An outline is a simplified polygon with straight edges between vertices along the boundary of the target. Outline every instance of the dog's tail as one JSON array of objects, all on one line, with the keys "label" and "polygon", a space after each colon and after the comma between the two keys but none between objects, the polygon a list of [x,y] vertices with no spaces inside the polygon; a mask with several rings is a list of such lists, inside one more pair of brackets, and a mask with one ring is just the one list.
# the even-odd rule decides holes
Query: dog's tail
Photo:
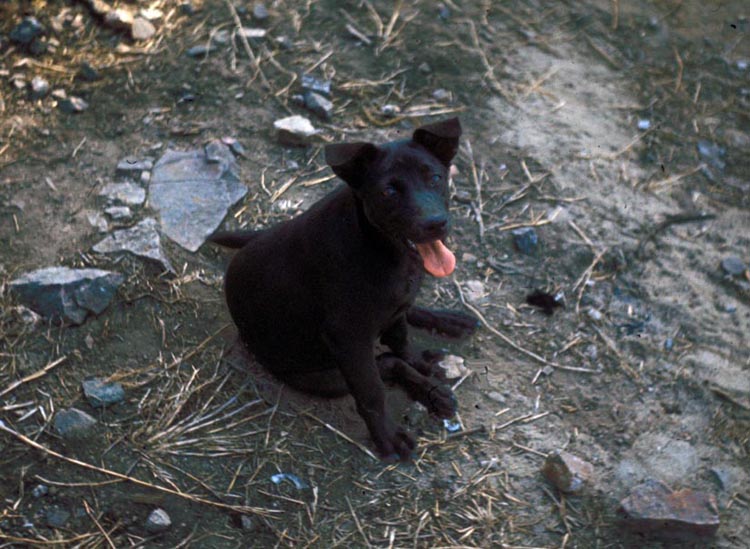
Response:
[{"label": "dog's tail", "polygon": [[244,247],[248,243],[252,241],[260,233],[257,231],[247,230],[245,231],[218,231],[208,238],[209,241],[231,249],[236,249]]}]

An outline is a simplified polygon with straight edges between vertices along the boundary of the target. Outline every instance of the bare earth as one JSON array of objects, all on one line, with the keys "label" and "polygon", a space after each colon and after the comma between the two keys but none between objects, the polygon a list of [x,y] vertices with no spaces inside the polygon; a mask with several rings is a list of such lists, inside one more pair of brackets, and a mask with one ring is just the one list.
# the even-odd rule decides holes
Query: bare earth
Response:
[{"label": "bare earth", "polygon": [[[514,2],[371,2],[269,1],[270,18],[253,22],[251,4],[237,3],[244,26],[267,28],[267,38],[250,42],[259,72],[241,41],[218,44],[207,57],[189,58],[185,51],[237,26],[227,2],[208,0],[187,16],[173,0],[162,0],[155,38],[138,43],[100,23],[82,3],[36,2],[33,12],[44,25],[64,11],[84,22],[50,34],[61,42],[56,51],[35,57],[0,44],[0,417],[7,428],[0,435],[0,539],[9,546],[275,547],[686,547],[631,535],[618,524],[617,503],[646,477],[715,495],[722,521],[717,535],[695,547],[750,548],[750,275],[726,276],[719,263],[731,254],[750,263],[750,11],[744,1]],[[456,163],[453,247],[460,262],[452,278],[427,282],[422,303],[479,311],[485,322],[473,339],[447,348],[470,368],[456,390],[462,431],[452,435],[393,390],[392,407],[420,438],[415,463],[388,466],[372,458],[366,430],[350,398],[327,401],[296,394],[269,377],[238,347],[220,288],[228,253],[206,245],[193,255],[164,239],[176,276],[134,256],[94,254],[90,247],[101,239],[86,215],[104,208],[97,191],[114,180],[116,162],[129,155],[159,157],[167,147],[192,150],[215,138],[236,137],[247,151],[240,164],[248,195],[226,218],[225,227],[263,227],[293,216],[336,186],[320,154],[326,141],[394,139],[422,123],[459,113],[466,135]],[[51,265],[112,269],[127,277],[108,310],[78,327],[24,322],[5,284],[24,272]],[[546,453],[562,448],[594,464],[596,474],[580,496],[562,495],[539,473]],[[37,74],[91,104],[82,114],[63,114],[49,97],[35,102],[12,84],[19,74],[28,81]],[[333,81],[334,115],[325,123],[293,102],[304,72]],[[307,148],[285,148],[273,137],[273,121],[293,113],[308,116],[321,132]],[[63,440],[51,426],[56,410],[77,406],[99,419],[94,434],[82,443]],[[105,410],[91,408],[81,392],[81,381],[92,376],[120,381],[126,400]],[[564,294],[565,307],[549,317],[524,303],[535,288]],[[526,256],[513,247],[512,229],[533,226],[540,240],[535,253]],[[13,2],[0,5],[0,34],[7,37],[24,12]],[[173,526],[161,535],[146,532],[146,517],[157,507],[169,513]],[[101,79],[89,82],[75,77],[84,59],[100,69]],[[48,526],[51,509],[70,513],[62,527]],[[305,486],[270,480],[277,473],[294,473]],[[724,149],[715,155],[699,153],[699,140]],[[661,224],[697,214],[715,214],[713,219]],[[371,43],[364,44],[345,29],[354,25]],[[153,214],[146,204],[126,226]],[[395,118],[381,114],[385,104],[401,107]],[[447,343],[419,335],[426,346],[445,347]],[[10,386],[63,357],[53,368]],[[31,493],[40,483],[50,489],[42,498]]]}]

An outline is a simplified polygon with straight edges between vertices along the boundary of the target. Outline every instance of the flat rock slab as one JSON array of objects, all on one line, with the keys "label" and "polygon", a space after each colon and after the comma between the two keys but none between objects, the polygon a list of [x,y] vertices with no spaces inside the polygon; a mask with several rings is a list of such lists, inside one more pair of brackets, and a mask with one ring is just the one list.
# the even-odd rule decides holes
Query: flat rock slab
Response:
[{"label": "flat rock slab", "polygon": [[161,246],[161,240],[156,220],[152,218],[146,218],[131,228],[115,231],[93,246],[93,251],[100,253],[131,252],[135,255],[156,261],[169,271],[174,272],[172,265],[164,253]]},{"label": "flat rock slab", "polygon": [[230,207],[247,195],[247,188],[241,183],[235,158],[227,146],[219,142],[213,142],[208,145],[209,157],[204,149],[184,152],[168,150],[155,165],[149,187],[149,204],[160,213],[162,232],[188,251],[195,252],[220,225]]},{"label": "flat rock slab", "polygon": [[74,439],[83,437],[89,434],[97,423],[97,420],[85,412],[74,408],[69,408],[57,412],[54,419],[54,427],[58,434],[64,438],[69,439]]},{"label": "flat rock slab", "polygon": [[672,491],[662,483],[651,480],[634,488],[628,497],[622,500],[618,512],[622,519],[623,526],[632,532],[651,534],[658,537],[681,539],[706,538],[714,535],[720,525],[720,521],[716,501],[713,495],[687,489]]},{"label": "flat rock slab", "polygon": [[96,269],[73,269],[66,267],[48,267],[24,274],[10,283],[10,288],[27,307],[44,316],[68,321],[74,324],[82,324],[90,314],[99,314],[104,311],[111,301],[117,289],[125,279],[120,273]]}]

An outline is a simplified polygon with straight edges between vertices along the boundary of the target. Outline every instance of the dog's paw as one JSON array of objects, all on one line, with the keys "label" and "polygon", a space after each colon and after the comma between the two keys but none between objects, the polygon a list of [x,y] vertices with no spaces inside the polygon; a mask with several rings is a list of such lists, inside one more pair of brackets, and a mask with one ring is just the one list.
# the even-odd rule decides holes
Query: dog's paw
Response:
[{"label": "dog's paw", "polygon": [[381,459],[390,463],[397,461],[410,461],[413,456],[413,451],[416,446],[416,443],[412,435],[401,426],[396,424],[391,420],[387,420],[383,432],[375,441],[376,446]]},{"label": "dog's paw", "polygon": [[435,322],[433,328],[438,334],[444,337],[458,339],[463,339],[473,334],[479,326],[479,320],[473,316],[468,314],[456,312],[441,311],[435,315]]},{"label": "dog's paw", "polygon": [[427,392],[425,402],[422,403],[427,407],[429,412],[442,419],[452,418],[457,411],[458,403],[456,397],[448,385],[431,380],[434,384]]}]

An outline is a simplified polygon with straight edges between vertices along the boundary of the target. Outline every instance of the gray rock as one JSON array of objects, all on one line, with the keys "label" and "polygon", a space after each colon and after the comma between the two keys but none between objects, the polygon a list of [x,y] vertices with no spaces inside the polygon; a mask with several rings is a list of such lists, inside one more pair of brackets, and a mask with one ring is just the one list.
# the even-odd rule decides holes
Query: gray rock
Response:
[{"label": "gray rock", "polygon": [[104,186],[99,193],[99,196],[105,197],[109,203],[131,206],[139,206],[146,200],[146,191],[139,186],[128,182],[123,183],[109,183]]},{"label": "gray rock", "polygon": [[424,62],[418,66],[419,73],[420,72],[424,74],[428,74],[432,72],[432,69],[428,63]]},{"label": "gray rock", "polygon": [[56,507],[52,507],[46,510],[45,519],[47,526],[54,528],[62,528],[69,519],[71,515],[68,511]]},{"label": "gray rock", "polygon": [[117,163],[116,172],[123,175],[130,175],[134,173],[139,173],[145,170],[150,171],[153,167],[153,159],[148,157],[141,158],[130,156],[124,158]]},{"label": "gray rock", "polygon": [[522,253],[528,255],[532,255],[536,251],[538,243],[538,237],[533,227],[524,227],[511,231],[516,248]]},{"label": "gray rock", "polygon": [[435,100],[443,102],[451,100],[452,96],[451,92],[442,88],[440,88],[433,91],[432,95]]},{"label": "gray rock", "polygon": [[228,145],[224,144],[221,140],[212,140],[204,146],[206,162],[211,163],[221,163],[226,158],[225,150]]},{"label": "gray rock", "polygon": [[254,19],[261,21],[265,21],[270,15],[265,5],[261,3],[258,3],[254,5],[252,13]]},{"label": "gray rock", "polygon": [[99,233],[103,233],[109,231],[108,223],[105,217],[101,213],[97,212],[88,212],[86,215],[87,220],[92,227],[96,228]]},{"label": "gray rock", "polygon": [[48,267],[24,274],[10,283],[10,288],[24,304],[43,316],[66,320],[74,324],[82,324],[89,314],[99,314],[106,309],[124,278],[120,273],[95,269],[73,269],[66,267]]},{"label": "gray rock", "polygon": [[241,33],[244,38],[250,41],[255,40],[261,40],[265,38],[268,32],[264,29],[243,27],[241,30]]},{"label": "gray rock", "polygon": [[29,16],[24,18],[21,22],[12,29],[9,36],[10,40],[15,43],[24,46],[29,46],[36,39],[44,33],[44,28],[38,20],[34,17]]},{"label": "gray rock", "polygon": [[80,66],[78,74],[81,79],[91,82],[99,80],[101,76],[98,70],[94,68],[91,64],[86,61],[83,61]]},{"label": "gray rock", "polygon": [[147,218],[130,228],[116,231],[92,247],[93,251],[100,253],[131,252],[135,255],[156,261],[169,271],[175,272],[161,247],[161,241],[156,220],[152,218]]},{"label": "gray rock", "polygon": [[631,485],[645,480],[649,478],[656,478],[669,483],[677,483],[696,474],[700,465],[700,461],[696,449],[686,441],[673,439],[661,433],[644,433],[637,438],[631,449],[617,467],[615,471],[616,476],[624,485]]},{"label": "gray rock", "polygon": [[246,155],[246,151],[243,145],[236,139],[232,137],[224,137],[221,141],[230,148],[230,149],[235,155],[244,157]]},{"label": "gray rock", "polygon": [[183,152],[168,150],[155,165],[149,187],[149,203],[160,214],[163,233],[185,249],[195,252],[220,225],[230,207],[247,195],[247,189],[239,179],[237,162],[228,147],[221,144],[212,153],[214,162],[208,162],[204,151],[191,151]]},{"label": "gray rock", "polygon": [[33,100],[40,99],[44,97],[48,94],[50,89],[50,85],[48,81],[43,78],[39,76],[35,76],[32,80],[30,86],[30,95]]},{"label": "gray rock", "polygon": [[699,140],[697,144],[697,148],[700,156],[704,159],[708,161],[708,163],[719,170],[723,170],[725,167],[725,163],[724,158],[727,150],[715,143],[704,140]]},{"label": "gray rock", "polygon": [[213,51],[211,47],[205,44],[200,44],[191,47],[186,51],[186,55],[193,58],[202,57],[207,55]]},{"label": "gray rock", "polygon": [[456,355],[447,355],[438,363],[445,371],[446,378],[451,379],[459,378],[469,371],[465,364],[465,362],[463,358]]},{"label": "gray rock", "polygon": [[82,381],[82,389],[91,406],[95,408],[102,408],[119,402],[123,400],[125,395],[122,385],[118,383],[106,383],[102,380],[98,378],[93,378]]},{"label": "gray rock", "polygon": [[96,419],[84,412],[74,408],[57,411],[54,420],[54,425],[55,429],[59,435],[66,439],[75,439],[83,437],[89,434],[97,423]]},{"label": "gray rock", "polygon": [[212,43],[218,45],[224,45],[228,44],[231,37],[231,32],[227,29],[222,29],[213,33],[212,39]]},{"label": "gray rock", "polygon": [[283,119],[275,120],[274,125],[278,139],[282,144],[296,146],[303,146],[309,144],[311,137],[315,135],[317,131],[308,119],[298,115],[294,115]]},{"label": "gray rock", "polygon": [[721,261],[721,266],[725,273],[732,276],[739,276],[743,275],[747,267],[744,263],[739,257],[735,256],[728,256]]},{"label": "gray rock", "polygon": [[172,524],[171,519],[164,509],[157,508],[149,514],[145,526],[146,530],[151,534],[161,533],[169,529]]},{"label": "gray rock", "polygon": [[38,499],[45,496],[49,493],[49,488],[45,485],[41,484],[37,484],[32,490],[32,496],[37,499]]},{"label": "gray rock", "polygon": [[665,484],[650,480],[634,488],[628,496],[622,500],[618,512],[625,527],[630,531],[665,538],[692,540],[714,536],[720,524],[720,520],[716,501],[713,495],[687,489],[672,492]]},{"label": "gray rock", "polygon": [[105,24],[111,27],[122,30],[131,30],[134,20],[133,14],[129,11],[124,9],[115,9],[107,12],[104,17]]},{"label": "gray rock", "polygon": [[132,24],[131,33],[133,40],[138,41],[144,41],[148,40],[154,36],[156,32],[155,26],[148,20],[142,17],[135,17]]},{"label": "gray rock", "polygon": [[309,91],[304,94],[304,104],[306,108],[319,117],[324,120],[330,120],[333,112],[333,103],[322,95]]},{"label": "gray rock", "polygon": [[593,465],[586,461],[574,455],[564,451],[557,451],[549,454],[546,459],[543,466],[542,471],[546,478],[561,491],[568,493],[580,493],[592,476],[594,471]]},{"label": "gray rock", "polygon": [[472,303],[477,304],[482,302],[486,296],[486,292],[484,284],[479,280],[470,280],[465,283],[464,294],[467,300]]},{"label": "gray rock", "polygon": [[250,516],[246,515],[242,515],[240,519],[241,528],[246,531],[251,532],[255,531],[259,528],[257,522],[253,520]]},{"label": "gray rock", "polygon": [[57,88],[57,89],[52,90],[51,95],[52,98],[59,101],[63,100],[67,98],[67,94],[65,90],[61,88]]},{"label": "gray rock", "polygon": [[395,117],[397,115],[401,112],[401,108],[397,105],[391,104],[386,104],[381,107],[381,114],[389,118]]},{"label": "gray rock", "polygon": [[105,209],[105,213],[112,219],[118,221],[124,221],[128,220],[132,218],[132,213],[131,209],[127,206],[110,206]]},{"label": "gray rock", "polygon": [[322,80],[308,74],[303,74],[301,78],[301,86],[303,90],[317,93],[330,98],[331,94],[331,80]]},{"label": "gray rock", "polygon": [[58,106],[62,111],[70,114],[83,112],[89,108],[89,104],[80,97],[72,96],[58,101]]}]

